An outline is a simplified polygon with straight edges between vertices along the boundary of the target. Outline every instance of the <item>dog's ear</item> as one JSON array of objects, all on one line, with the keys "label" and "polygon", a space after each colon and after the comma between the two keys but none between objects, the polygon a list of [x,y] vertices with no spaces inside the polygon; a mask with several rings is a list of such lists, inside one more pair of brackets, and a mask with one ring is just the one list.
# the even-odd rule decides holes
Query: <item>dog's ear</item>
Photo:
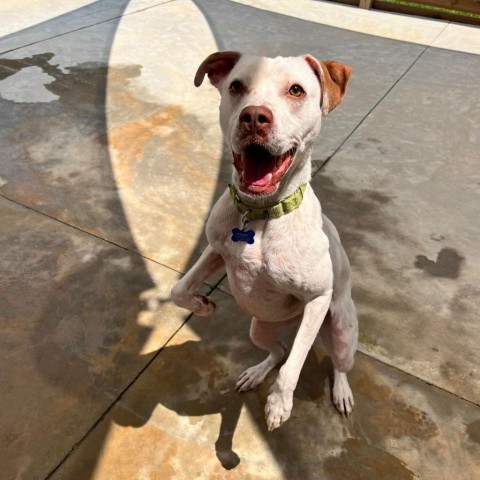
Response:
[{"label": "dog's ear", "polygon": [[194,81],[194,86],[199,87],[202,83],[205,75],[207,74],[211,83],[216,87],[218,87],[219,83],[227,76],[241,57],[241,53],[234,51],[220,51],[212,54],[205,59],[197,70]]},{"label": "dog's ear", "polygon": [[344,64],[332,61],[328,61],[320,62],[310,55],[306,55],[305,59],[310,66],[320,82],[321,90],[321,102],[320,104],[323,115],[325,116],[341,102],[344,96],[347,84],[349,80],[352,71],[351,67]]}]

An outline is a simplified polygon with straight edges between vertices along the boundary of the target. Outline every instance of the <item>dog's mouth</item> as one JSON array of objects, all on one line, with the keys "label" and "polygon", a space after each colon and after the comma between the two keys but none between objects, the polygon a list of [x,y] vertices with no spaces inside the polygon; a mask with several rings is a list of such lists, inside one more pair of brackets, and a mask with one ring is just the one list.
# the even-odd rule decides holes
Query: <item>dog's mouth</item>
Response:
[{"label": "dog's mouth", "polygon": [[234,165],[239,175],[240,182],[239,189],[249,194],[267,195],[276,191],[278,184],[285,174],[292,163],[296,150],[295,146],[279,156],[272,155],[264,146],[257,144],[251,144],[245,148],[241,154],[233,153],[234,159]]}]

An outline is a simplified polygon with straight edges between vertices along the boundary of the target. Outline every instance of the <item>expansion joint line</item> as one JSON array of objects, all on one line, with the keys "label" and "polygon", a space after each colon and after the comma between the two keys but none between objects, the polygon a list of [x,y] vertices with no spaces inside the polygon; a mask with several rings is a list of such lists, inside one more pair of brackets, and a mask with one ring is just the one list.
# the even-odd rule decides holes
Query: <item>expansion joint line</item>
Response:
[{"label": "expansion joint line", "polygon": [[51,215],[12,199],[0,193],[0,197],[16,205],[36,213],[49,219],[64,225],[84,234],[124,250],[130,253],[152,262],[160,266],[179,274],[183,274],[184,273],[145,255],[134,249],[126,247],[120,244],[115,242],[72,224],[64,221]]},{"label": "expansion joint line", "polygon": [[[121,400],[124,395],[129,391],[145,372],[159,356],[165,348],[167,348],[172,340],[177,334],[190,320],[194,314],[190,312],[183,322],[168,339],[165,343],[139,371],[123,390],[117,395],[111,403],[89,429],[85,433],[70,449],[57,465],[51,470],[45,478],[45,480],[49,480],[81,445],[114,408]],[[206,295],[210,296],[225,277],[225,274],[215,285],[210,287]]]},{"label": "expansion joint line", "polygon": [[49,472],[45,478],[45,480],[49,480],[68,459],[80,446],[106,417],[118,403],[127,392],[158,357],[164,349],[168,346],[171,341],[190,319],[194,313],[190,313],[181,325],[168,339],[165,343],[140,370],[129,383],[117,396],[88,430],[70,449],[58,464]]}]

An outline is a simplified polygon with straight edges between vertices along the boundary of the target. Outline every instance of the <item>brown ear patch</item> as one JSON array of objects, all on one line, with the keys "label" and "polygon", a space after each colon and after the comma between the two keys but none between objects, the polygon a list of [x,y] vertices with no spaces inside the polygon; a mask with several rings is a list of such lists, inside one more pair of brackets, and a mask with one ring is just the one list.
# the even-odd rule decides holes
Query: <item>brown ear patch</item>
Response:
[{"label": "brown ear patch", "polygon": [[216,87],[230,72],[241,57],[241,53],[234,51],[223,51],[221,52],[217,52],[212,54],[205,59],[197,70],[194,81],[194,85],[198,87],[202,84],[205,75],[208,75],[210,82]]},{"label": "brown ear patch", "polygon": [[324,117],[341,102],[345,94],[346,87],[352,71],[351,67],[341,63],[333,61],[328,61],[320,62],[308,54],[305,59],[312,69],[320,82],[321,88],[321,107]]}]

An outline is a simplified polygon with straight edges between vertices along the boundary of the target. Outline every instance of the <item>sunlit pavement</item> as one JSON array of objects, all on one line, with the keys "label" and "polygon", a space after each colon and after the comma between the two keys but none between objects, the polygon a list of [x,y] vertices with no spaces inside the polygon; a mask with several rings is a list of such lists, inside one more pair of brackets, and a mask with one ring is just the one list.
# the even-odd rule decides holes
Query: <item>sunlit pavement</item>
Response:
[{"label": "sunlit pavement", "polygon": [[[479,271],[480,29],[314,1],[142,0],[4,1],[0,6],[0,234],[1,250],[0,477],[7,479],[201,479],[470,480],[480,477],[480,374]],[[349,419],[342,418],[331,405],[331,364],[319,344],[307,359],[295,396],[292,418],[278,430],[268,433],[262,412],[275,372],[256,391],[238,395],[234,390],[237,375],[264,356],[248,339],[249,320],[237,307],[221,275],[203,287],[219,306],[212,319],[194,317],[170,303],[169,289],[205,247],[203,227],[211,206],[229,182],[231,157],[223,148],[217,119],[218,95],[212,86],[193,87],[193,78],[200,61],[216,50],[235,50],[272,56],[309,53],[320,59],[337,59],[354,67],[345,102],[325,120],[315,151],[313,187],[340,232],[354,269],[354,295],[360,318],[360,352],[350,378],[357,406]]]}]

